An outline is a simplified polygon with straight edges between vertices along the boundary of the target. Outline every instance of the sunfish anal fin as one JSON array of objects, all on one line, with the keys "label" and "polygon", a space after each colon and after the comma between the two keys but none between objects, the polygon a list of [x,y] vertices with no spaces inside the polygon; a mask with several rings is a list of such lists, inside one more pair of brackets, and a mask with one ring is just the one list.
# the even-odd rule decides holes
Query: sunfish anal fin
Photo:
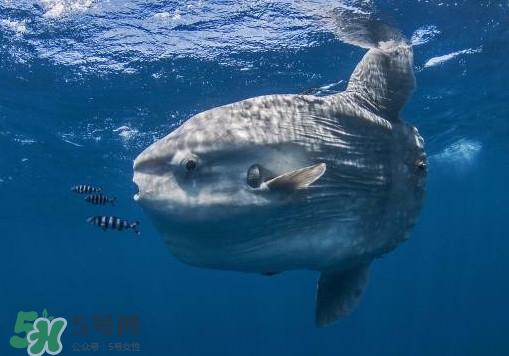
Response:
[{"label": "sunfish anal fin", "polygon": [[271,190],[292,191],[307,188],[311,184],[321,177],[324,173],[326,169],[325,163],[322,163],[315,165],[296,170],[279,176],[265,182],[263,183]]},{"label": "sunfish anal fin", "polygon": [[315,321],[317,326],[326,326],[333,323],[345,315],[356,306],[366,287],[369,275],[369,265],[362,265],[346,271],[338,273],[322,273],[318,282],[316,304]]}]

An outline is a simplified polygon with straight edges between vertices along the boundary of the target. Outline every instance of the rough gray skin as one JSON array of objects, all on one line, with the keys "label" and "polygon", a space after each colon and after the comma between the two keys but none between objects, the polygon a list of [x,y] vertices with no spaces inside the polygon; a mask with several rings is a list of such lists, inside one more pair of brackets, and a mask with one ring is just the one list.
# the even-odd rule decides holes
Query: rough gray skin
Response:
[{"label": "rough gray skin", "polygon": [[[363,291],[368,277],[368,266],[372,260],[392,250],[407,237],[418,216],[424,196],[426,162],[423,141],[415,128],[399,119],[399,111],[414,90],[415,82],[412,66],[412,49],[406,42],[386,41],[368,51],[353,73],[346,91],[325,97],[302,95],[270,95],[253,98],[203,112],[191,118],[180,127],[142,152],[134,161],[134,181],[140,190],[135,198],[150,216],[170,251],[179,259],[194,266],[257,273],[272,274],[294,269],[308,269],[322,272],[317,299],[317,325],[327,325],[344,315],[355,305]],[[326,172],[305,189],[252,188],[245,182],[249,167],[257,163],[274,177],[321,163],[326,165]]]}]

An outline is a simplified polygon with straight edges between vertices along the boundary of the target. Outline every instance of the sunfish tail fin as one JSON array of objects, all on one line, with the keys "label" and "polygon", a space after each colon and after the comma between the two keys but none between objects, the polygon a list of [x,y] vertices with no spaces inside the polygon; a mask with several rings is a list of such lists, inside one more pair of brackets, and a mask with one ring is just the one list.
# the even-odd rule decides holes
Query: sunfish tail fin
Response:
[{"label": "sunfish tail fin", "polygon": [[335,322],[348,313],[356,306],[364,292],[366,287],[369,275],[369,265],[364,265],[339,273],[322,273],[318,282],[316,304],[315,321],[317,326],[327,326]]}]

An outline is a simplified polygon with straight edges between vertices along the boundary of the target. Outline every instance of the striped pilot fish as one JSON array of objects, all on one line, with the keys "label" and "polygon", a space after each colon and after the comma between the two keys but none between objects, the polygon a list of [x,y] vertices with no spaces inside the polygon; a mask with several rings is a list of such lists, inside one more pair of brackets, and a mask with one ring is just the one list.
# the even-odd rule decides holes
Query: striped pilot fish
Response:
[{"label": "striped pilot fish", "polygon": [[95,187],[87,185],[76,185],[71,188],[71,191],[82,194],[86,194],[97,193],[101,192],[101,188],[99,187]]},{"label": "striped pilot fish", "polygon": [[86,221],[92,225],[96,225],[100,227],[105,231],[107,229],[115,229],[119,231],[130,229],[133,229],[133,232],[138,235],[141,233],[138,229],[140,222],[138,221],[131,223],[121,218],[113,216],[91,216]]},{"label": "striped pilot fish", "polygon": [[112,198],[105,196],[101,194],[92,194],[94,195],[89,195],[85,197],[85,201],[92,204],[97,205],[104,205],[108,203],[114,204],[116,200],[116,197],[112,197]]}]

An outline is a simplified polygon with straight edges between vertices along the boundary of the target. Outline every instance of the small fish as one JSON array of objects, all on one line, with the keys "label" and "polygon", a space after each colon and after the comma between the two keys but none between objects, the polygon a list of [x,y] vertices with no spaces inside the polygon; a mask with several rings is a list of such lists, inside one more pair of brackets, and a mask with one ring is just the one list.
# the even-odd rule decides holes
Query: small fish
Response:
[{"label": "small fish", "polygon": [[92,193],[97,193],[101,192],[101,188],[99,187],[95,187],[87,185],[76,185],[71,188],[71,191],[82,194],[83,193],[89,194]]},{"label": "small fish", "polygon": [[92,204],[99,205],[104,205],[108,203],[110,203],[114,206],[116,199],[116,197],[114,197],[110,198],[101,194],[95,194],[85,197],[85,201]]},{"label": "small fish", "polygon": [[111,229],[116,229],[119,231],[126,229],[133,229],[133,232],[138,235],[141,234],[137,227],[140,225],[140,221],[136,221],[132,223],[130,223],[124,219],[113,216],[93,216],[86,219],[89,224],[96,225],[102,228],[102,230]]}]

